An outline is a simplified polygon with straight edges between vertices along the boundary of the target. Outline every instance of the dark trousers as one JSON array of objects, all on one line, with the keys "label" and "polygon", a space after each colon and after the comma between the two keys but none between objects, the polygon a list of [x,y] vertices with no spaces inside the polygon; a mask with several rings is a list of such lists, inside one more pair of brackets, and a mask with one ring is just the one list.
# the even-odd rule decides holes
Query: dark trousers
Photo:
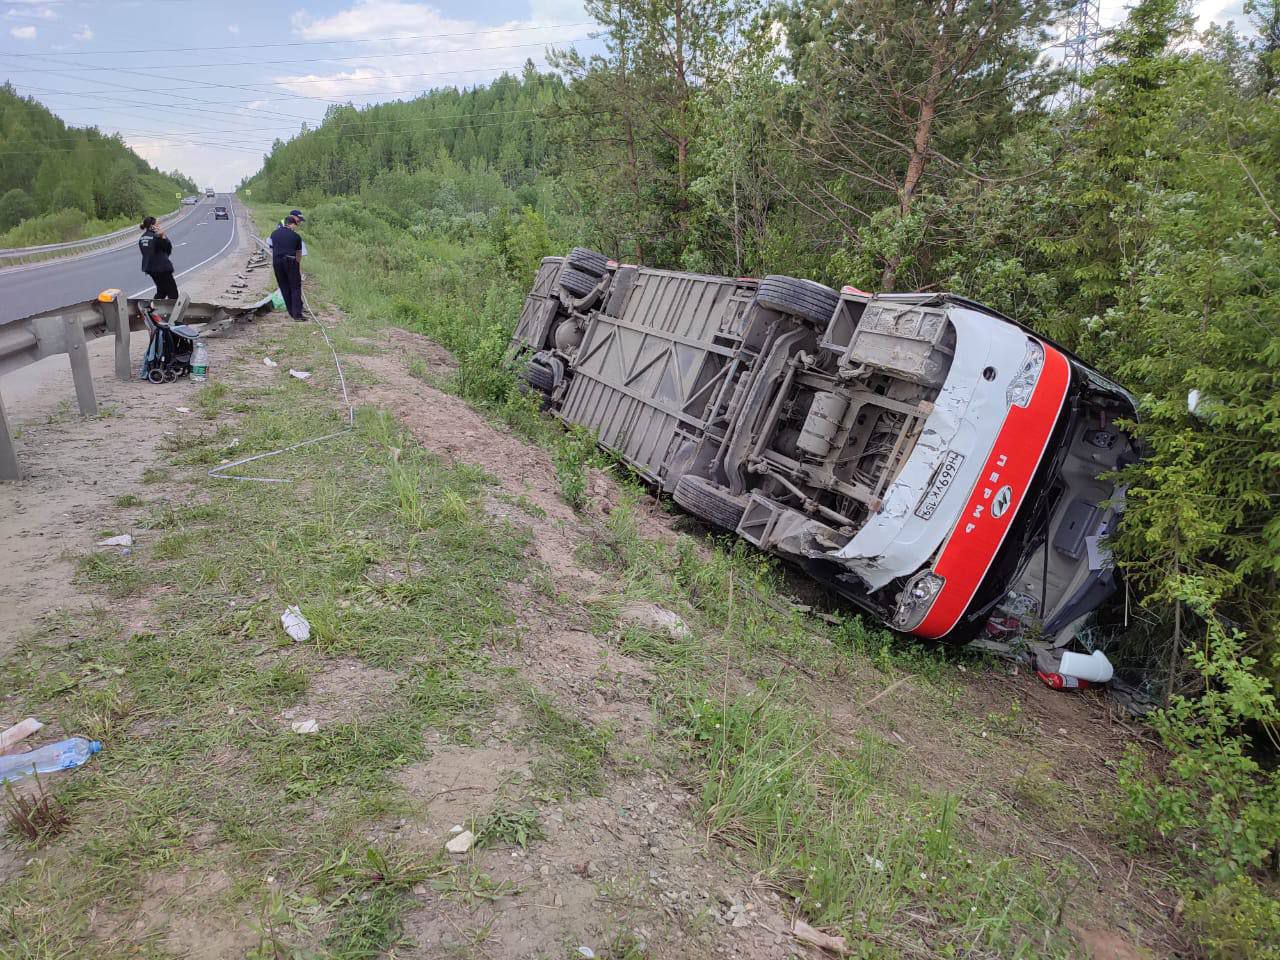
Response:
[{"label": "dark trousers", "polygon": [[297,259],[292,257],[273,260],[273,266],[279,289],[290,317],[296,320],[303,320],[303,302],[302,298],[300,265]]},{"label": "dark trousers", "polygon": [[149,273],[148,276],[152,279],[156,289],[155,294],[155,299],[168,299],[177,300],[179,294],[173,271],[161,272],[163,273]]}]

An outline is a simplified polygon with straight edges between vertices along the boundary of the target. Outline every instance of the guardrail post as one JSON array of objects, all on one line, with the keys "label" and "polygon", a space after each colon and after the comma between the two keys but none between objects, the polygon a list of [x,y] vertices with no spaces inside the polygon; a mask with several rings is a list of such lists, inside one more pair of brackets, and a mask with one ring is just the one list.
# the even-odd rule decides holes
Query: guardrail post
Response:
[{"label": "guardrail post", "polygon": [[0,481],[14,481],[22,478],[13,441],[13,434],[5,412],[2,397],[0,397]]},{"label": "guardrail post", "polygon": [[83,416],[97,416],[98,410],[84,331],[79,316],[62,316],[66,348],[70,361],[75,389],[80,411]]},{"label": "guardrail post", "polygon": [[118,290],[111,290],[112,299],[103,301],[100,296],[100,304],[108,329],[114,333],[115,341],[115,374],[118,380],[130,382],[133,378],[133,372],[130,348],[130,331],[129,304],[122,292]]}]

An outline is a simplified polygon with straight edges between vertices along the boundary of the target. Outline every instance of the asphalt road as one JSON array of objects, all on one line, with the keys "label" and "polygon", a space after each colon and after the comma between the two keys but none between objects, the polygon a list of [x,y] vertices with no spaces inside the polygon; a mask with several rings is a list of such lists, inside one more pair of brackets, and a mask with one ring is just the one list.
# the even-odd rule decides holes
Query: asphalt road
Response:
[{"label": "asphalt road", "polygon": [[[0,274],[0,324],[95,298],[103,289],[120,288],[129,297],[144,296],[155,288],[140,268],[141,256],[135,242],[123,247],[106,250],[80,258],[34,264]],[[236,211],[232,196],[220,194],[213,201],[203,197],[190,215],[166,230],[174,248],[171,258],[180,292],[183,276],[216,259],[235,245]],[[214,220],[214,205],[226,205],[231,215],[229,220]]]}]

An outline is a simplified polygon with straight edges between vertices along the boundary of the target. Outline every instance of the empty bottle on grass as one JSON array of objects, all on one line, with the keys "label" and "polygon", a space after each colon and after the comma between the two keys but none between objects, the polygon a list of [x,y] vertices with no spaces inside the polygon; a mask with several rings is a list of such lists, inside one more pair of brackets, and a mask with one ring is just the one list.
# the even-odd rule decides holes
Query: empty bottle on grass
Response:
[{"label": "empty bottle on grass", "polygon": [[70,769],[81,766],[93,755],[102,750],[101,742],[81,737],[74,737],[36,749],[31,752],[0,757],[0,783],[17,780],[37,773],[46,774]]}]

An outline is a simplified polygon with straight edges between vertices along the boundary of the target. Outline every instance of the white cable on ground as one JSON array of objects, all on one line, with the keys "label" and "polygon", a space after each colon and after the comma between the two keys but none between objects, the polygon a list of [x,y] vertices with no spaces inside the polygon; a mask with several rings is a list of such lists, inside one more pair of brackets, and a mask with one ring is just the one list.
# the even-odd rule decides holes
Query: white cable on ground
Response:
[{"label": "white cable on ground", "polygon": [[342,367],[335,348],[324,326],[312,310],[303,293],[304,309],[310,320],[315,323],[331,352],[347,409],[347,417],[348,425],[342,430],[295,443],[286,447],[247,457],[212,468],[207,472],[211,478],[276,484],[294,482],[289,478],[256,477],[231,474],[225,472],[253,461],[275,457],[287,452],[337,438],[351,432],[354,427],[354,408],[350,401]]}]

